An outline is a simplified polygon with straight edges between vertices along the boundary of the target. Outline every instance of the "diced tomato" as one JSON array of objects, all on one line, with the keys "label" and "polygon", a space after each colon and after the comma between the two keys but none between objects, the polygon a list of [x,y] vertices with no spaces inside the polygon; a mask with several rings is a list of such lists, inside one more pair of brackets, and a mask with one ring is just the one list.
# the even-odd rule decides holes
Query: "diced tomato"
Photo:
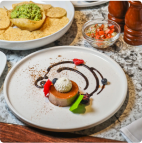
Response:
[{"label": "diced tomato", "polygon": [[95,35],[99,35],[99,31],[98,33],[97,31]]},{"label": "diced tomato", "polygon": [[99,40],[109,39],[109,38],[113,37],[112,34],[115,30],[114,27],[114,25],[112,25],[105,28],[108,30],[104,30],[104,26],[106,25],[102,24],[100,27],[98,24],[95,24],[94,27],[96,28],[95,32],[93,27],[89,29],[91,30],[87,32],[89,33],[86,33],[86,35],[92,38]]},{"label": "diced tomato", "polygon": [[111,38],[111,34],[108,34],[108,38]]},{"label": "diced tomato", "polygon": [[97,35],[96,34],[95,39],[99,39],[99,37],[101,36]]},{"label": "diced tomato", "polygon": [[96,37],[94,35],[94,33],[91,34],[92,38]]},{"label": "diced tomato", "polygon": [[114,31],[114,29],[112,29],[107,33],[112,34]]},{"label": "diced tomato", "polygon": [[104,35],[104,31],[99,31],[99,35]]},{"label": "diced tomato", "polygon": [[104,28],[104,24],[102,24],[101,26],[102,30]]},{"label": "diced tomato", "polygon": [[100,26],[99,29],[101,32],[103,30]]},{"label": "diced tomato", "polygon": [[113,30],[114,33],[115,29],[113,28],[114,29],[110,29]]},{"label": "diced tomato", "polygon": [[108,29],[104,32],[107,33],[111,30],[109,29]]},{"label": "diced tomato", "polygon": [[112,25],[108,27],[111,29],[114,28],[114,25]]},{"label": "diced tomato", "polygon": [[105,35],[105,39],[108,39],[108,35],[106,33]]},{"label": "diced tomato", "polygon": [[99,27],[97,30],[96,28],[96,32],[99,32],[100,31]]},{"label": "diced tomato", "polygon": [[105,35],[104,36],[103,34],[102,39],[105,39]]}]

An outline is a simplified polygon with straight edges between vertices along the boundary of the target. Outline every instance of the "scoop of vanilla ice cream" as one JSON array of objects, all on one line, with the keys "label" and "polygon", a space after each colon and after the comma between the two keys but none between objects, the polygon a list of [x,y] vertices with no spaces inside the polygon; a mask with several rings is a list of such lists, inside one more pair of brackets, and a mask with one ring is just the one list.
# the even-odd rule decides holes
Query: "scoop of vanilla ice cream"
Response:
[{"label": "scoop of vanilla ice cream", "polygon": [[59,78],[54,85],[56,90],[59,92],[66,93],[64,92],[69,92],[72,88],[72,83],[68,78],[64,77],[60,78]]}]

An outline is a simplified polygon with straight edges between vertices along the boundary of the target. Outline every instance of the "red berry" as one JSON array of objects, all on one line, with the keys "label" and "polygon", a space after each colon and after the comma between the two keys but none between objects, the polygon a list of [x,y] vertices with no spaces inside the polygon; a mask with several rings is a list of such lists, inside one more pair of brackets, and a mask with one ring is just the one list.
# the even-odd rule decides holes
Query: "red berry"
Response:
[{"label": "red berry", "polygon": [[73,59],[73,62],[78,61],[78,59]]},{"label": "red berry", "polygon": [[73,61],[75,65],[79,65],[84,63],[84,60],[80,59],[73,59]]},{"label": "red berry", "polygon": [[79,65],[82,64],[82,61],[77,61],[76,60],[75,65]]},{"label": "red berry", "polygon": [[47,96],[47,95],[49,92],[50,87],[52,83],[49,79],[48,79],[44,86],[44,90],[43,91],[45,96]]}]

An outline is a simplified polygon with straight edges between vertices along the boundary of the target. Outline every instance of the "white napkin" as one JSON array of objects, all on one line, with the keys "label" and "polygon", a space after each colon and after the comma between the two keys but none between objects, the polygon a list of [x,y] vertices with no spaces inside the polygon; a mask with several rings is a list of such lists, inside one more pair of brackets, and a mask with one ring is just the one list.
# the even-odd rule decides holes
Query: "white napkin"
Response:
[{"label": "white napkin", "polygon": [[122,134],[127,141],[129,142],[136,143],[140,143],[142,140],[142,118],[139,119],[133,122],[127,126],[121,129],[122,133]]}]

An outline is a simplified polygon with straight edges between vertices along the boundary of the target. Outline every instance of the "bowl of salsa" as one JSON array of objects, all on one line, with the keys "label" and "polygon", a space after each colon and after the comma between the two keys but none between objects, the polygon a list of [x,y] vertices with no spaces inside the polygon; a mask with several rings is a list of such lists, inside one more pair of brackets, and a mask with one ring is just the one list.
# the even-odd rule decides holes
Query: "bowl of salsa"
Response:
[{"label": "bowl of salsa", "polygon": [[91,20],[85,23],[82,28],[82,32],[83,36],[87,42],[91,45],[96,48],[102,48],[100,49],[107,48],[112,45],[116,42],[120,35],[121,29],[119,25],[115,22],[111,20],[97,19],[93,20]]}]

